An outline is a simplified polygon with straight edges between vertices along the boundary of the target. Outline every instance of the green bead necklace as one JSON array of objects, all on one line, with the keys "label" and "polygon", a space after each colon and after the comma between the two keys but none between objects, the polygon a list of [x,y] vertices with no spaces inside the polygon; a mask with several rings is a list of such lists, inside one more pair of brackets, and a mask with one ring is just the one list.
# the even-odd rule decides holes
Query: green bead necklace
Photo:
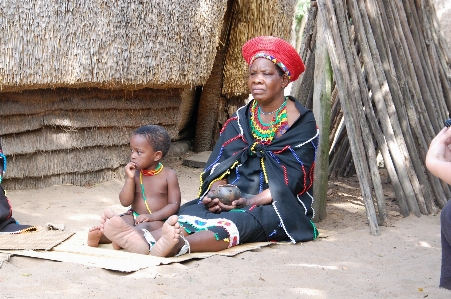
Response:
[{"label": "green bead necklace", "polygon": [[[250,116],[250,124],[253,136],[256,141],[263,144],[270,144],[276,134],[281,128],[286,127],[288,123],[286,107],[287,100],[286,99],[278,109],[274,111],[269,113],[265,113],[261,112],[260,106],[257,101],[254,100],[254,102],[251,107]],[[265,123],[261,118],[261,114],[267,115],[270,114],[274,114],[274,115],[270,123]]]}]

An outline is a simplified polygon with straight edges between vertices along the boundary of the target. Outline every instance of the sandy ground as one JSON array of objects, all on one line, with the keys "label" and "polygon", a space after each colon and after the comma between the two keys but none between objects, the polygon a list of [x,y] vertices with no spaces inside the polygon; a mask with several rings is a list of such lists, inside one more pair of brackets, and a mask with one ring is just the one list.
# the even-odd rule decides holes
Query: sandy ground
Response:
[{"label": "sandy ground", "polygon": [[[297,245],[273,245],[242,253],[232,257],[218,256],[150,268],[131,273],[118,272],[66,262],[56,262],[42,259],[14,256],[2,264],[0,271],[0,298],[90,298],[94,297],[115,298],[335,298],[451,298],[451,292],[438,288],[441,258],[439,215],[402,218],[397,211],[397,205],[388,186],[386,194],[391,216],[391,227],[381,227],[381,236],[370,236],[364,207],[360,198],[357,178],[329,182],[327,219],[317,224],[318,228],[330,231],[329,237]],[[36,190],[9,191],[8,195],[13,205],[13,217],[21,223],[44,226],[49,222],[55,224],[64,224],[68,230],[78,231],[87,230],[98,223],[100,212],[107,206],[118,212],[125,211],[118,201],[118,194],[122,186],[122,180],[113,180],[93,186],[57,186]],[[168,161],[165,165],[173,168],[178,173],[184,201],[194,198],[197,193],[200,170],[183,166],[180,161]]]}]

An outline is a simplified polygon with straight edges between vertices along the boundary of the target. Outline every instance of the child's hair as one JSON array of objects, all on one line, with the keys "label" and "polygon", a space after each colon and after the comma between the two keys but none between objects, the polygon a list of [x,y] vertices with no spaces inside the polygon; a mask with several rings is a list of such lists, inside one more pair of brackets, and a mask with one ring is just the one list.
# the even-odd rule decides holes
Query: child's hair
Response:
[{"label": "child's hair", "polygon": [[162,158],[168,153],[170,145],[171,139],[167,131],[163,127],[156,125],[148,125],[138,128],[134,133],[134,135],[142,135],[148,140],[154,151],[162,151]]}]

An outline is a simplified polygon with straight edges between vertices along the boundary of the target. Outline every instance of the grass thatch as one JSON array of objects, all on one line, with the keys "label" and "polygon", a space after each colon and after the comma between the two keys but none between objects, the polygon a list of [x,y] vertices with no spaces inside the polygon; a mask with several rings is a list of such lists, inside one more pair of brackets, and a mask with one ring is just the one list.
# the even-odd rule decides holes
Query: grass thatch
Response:
[{"label": "grass thatch", "polygon": [[[113,170],[126,164],[129,159],[128,143],[132,132],[141,125],[156,124],[163,126],[167,130],[173,141],[180,140],[180,130],[185,129],[187,122],[186,114],[192,110],[194,91],[187,89],[158,90],[146,89],[131,92],[102,90],[98,89],[58,89],[54,90],[35,90],[18,93],[10,92],[0,93],[0,140],[5,154],[8,160],[8,169],[3,181],[10,188],[24,188],[43,187],[49,184],[84,184],[88,182],[98,183],[105,179],[116,177]],[[89,173],[99,173],[98,177]],[[27,182],[16,182],[23,179]]]},{"label": "grass thatch", "polygon": [[50,176],[59,174],[72,173],[94,172],[100,169],[114,169],[126,164],[129,160],[129,151],[127,146],[121,147],[97,147],[59,151],[46,152],[45,154],[39,153],[28,155],[23,155],[13,156],[8,160],[10,167],[8,167],[7,175],[7,179],[14,178],[33,177],[38,178],[46,176]]},{"label": "grass thatch", "polygon": [[[83,128],[112,127],[138,127],[144,124],[159,124],[167,126],[179,126],[179,105],[188,106],[194,99],[187,96],[188,92],[181,89],[165,90],[156,90],[146,89],[127,94],[117,91],[108,91],[96,89],[91,90],[59,89],[53,90],[25,91],[21,93],[2,93],[0,99],[0,136],[37,130],[49,126],[64,127],[65,131]],[[176,133],[170,136],[177,140]]]},{"label": "grass thatch", "polygon": [[33,154],[37,152],[45,152],[76,149],[99,146],[104,147],[122,145],[128,145],[131,135],[136,128],[126,127],[119,128],[115,127],[103,128],[95,128],[75,130],[66,130],[54,127],[55,128],[45,128],[40,130],[17,134],[6,135],[2,139],[3,148],[5,152],[9,153],[9,156],[20,155]]},{"label": "grass thatch", "polygon": [[[69,184],[81,186],[90,185],[113,179],[125,179],[125,174],[123,166],[128,160],[129,156],[128,145],[117,147],[92,148],[87,150],[71,150],[71,154],[67,155],[67,151],[54,152],[46,157],[52,159],[45,159],[46,168],[48,169],[50,164],[60,164],[52,166],[50,170],[59,174],[53,174],[49,173],[38,177],[29,175],[21,177],[14,177],[17,173],[10,173],[11,168],[20,168],[22,173],[28,169],[30,169],[30,165],[37,166],[42,170],[42,165],[38,165],[37,161],[42,162],[43,157],[39,157],[34,161],[30,162],[30,158],[35,158],[37,154],[27,156],[11,157],[9,161],[12,161],[13,165],[9,169],[5,178],[2,183],[3,187],[8,190],[19,189],[28,189],[41,188],[56,185]],[[175,159],[177,159],[187,151],[189,145],[185,142],[172,142],[168,155],[163,158],[163,163]],[[74,172],[67,172],[74,169],[73,163],[69,162],[70,168],[66,168],[66,162],[68,158],[79,159],[80,167]],[[86,169],[94,169],[86,164],[90,161],[98,165],[99,170],[86,171]],[[97,160],[99,153],[107,157],[101,161]],[[106,166],[114,167],[118,162],[121,166],[114,168],[102,168]]]},{"label": "grass thatch", "polygon": [[[90,128],[75,130],[66,130],[62,128],[44,128],[40,130],[17,134],[10,134],[2,137],[3,150],[10,156],[18,155],[31,154],[38,152],[45,152],[63,150],[70,150],[98,146],[102,147],[128,145],[130,140],[130,136],[136,130],[137,126],[131,127]],[[170,136],[177,136],[178,130],[173,126],[163,126],[168,132]]]},{"label": "grass thatch", "polygon": [[33,114],[37,115],[53,111],[86,110],[95,110],[122,109],[127,110],[150,109],[166,109],[179,107],[180,103],[180,98],[192,101],[187,95],[191,93],[182,89],[170,89],[166,90],[152,89],[146,89],[129,91],[121,90],[104,90],[96,88],[88,89],[79,89],[59,88],[57,89],[31,90],[27,90],[20,92],[5,92],[0,94],[0,116],[29,115]]},{"label": "grass thatch", "polygon": [[68,173],[59,175],[40,177],[42,178],[37,179],[33,177],[17,178],[8,179],[2,182],[3,187],[7,190],[26,189],[33,189],[46,187],[56,185],[63,185],[92,186],[97,183],[107,181],[113,179],[124,179],[124,172],[122,167],[110,170],[108,169],[85,173]]},{"label": "grass thatch", "polygon": [[240,95],[248,92],[247,81],[247,65],[242,57],[241,50],[242,46],[247,40],[260,35],[271,35],[280,37],[288,41],[291,41],[291,31],[296,0],[273,1],[261,0],[248,1],[246,0],[237,0],[235,8],[236,22],[232,24],[229,47],[224,68],[224,73],[223,94],[229,96]]},{"label": "grass thatch", "polygon": [[0,86],[2,91],[13,91],[36,88],[77,87],[99,87],[111,89],[137,89],[147,87],[161,88],[203,85],[209,77],[218,44],[218,38],[228,0],[189,1],[171,1],[151,0],[147,1],[127,0],[102,1],[98,0],[76,0],[72,1],[54,0],[39,1],[19,0],[7,0],[0,5],[0,36],[2,48],[0,55]]}]

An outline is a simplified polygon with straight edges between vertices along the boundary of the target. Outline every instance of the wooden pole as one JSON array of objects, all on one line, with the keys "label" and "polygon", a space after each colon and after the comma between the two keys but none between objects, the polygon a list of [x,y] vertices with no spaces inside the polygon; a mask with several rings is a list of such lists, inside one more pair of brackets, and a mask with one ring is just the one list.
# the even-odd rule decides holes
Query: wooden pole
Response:
[{"label": "wooden pole", "polygon": [[317,63],[315,64],[314,79],[313,106],[313,110],[320,133],[320,138],[316,156],[313,193],[315,200],[313,205],[316,212],[313,221],[318,222],[326,218],[326,207],[328,183],[329,153],[330,143],[329,144],[330,123],[331,101],[332,75],[323,28],[321,23],[323,18],[318,19],[316,55]]}]

